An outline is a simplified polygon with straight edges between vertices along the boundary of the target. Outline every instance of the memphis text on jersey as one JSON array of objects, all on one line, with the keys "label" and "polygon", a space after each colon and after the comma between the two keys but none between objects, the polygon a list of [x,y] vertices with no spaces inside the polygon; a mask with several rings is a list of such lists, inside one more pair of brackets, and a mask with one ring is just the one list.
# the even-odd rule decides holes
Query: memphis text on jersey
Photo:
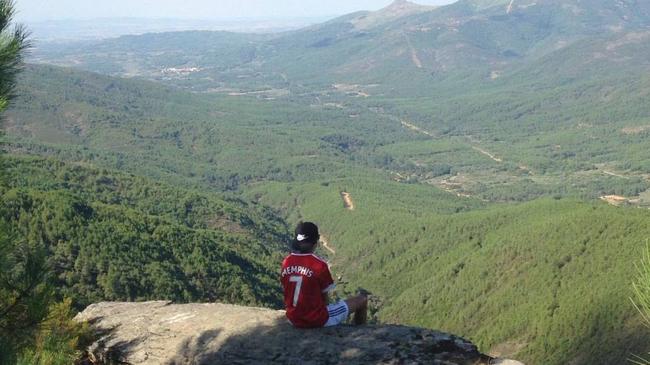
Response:
[{"label": "memphis text on jersey", "polygon": [[301,266],[289,266],[285,268],[284,268],[281,275],[283,278],[288,275],[297,274],[299,274],[308,277],[312,277],[314,273],[311,269]]}]

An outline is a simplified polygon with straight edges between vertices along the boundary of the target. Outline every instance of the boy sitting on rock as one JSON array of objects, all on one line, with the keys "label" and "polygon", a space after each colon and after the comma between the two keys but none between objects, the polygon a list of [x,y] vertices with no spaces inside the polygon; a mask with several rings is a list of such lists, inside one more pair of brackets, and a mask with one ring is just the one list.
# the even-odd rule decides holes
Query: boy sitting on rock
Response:
[{"label": "boy sitting on rock", "polygon": [[295,327],[306,328],[328,327],[337,325],[346,320],[349,314],[354,313],[354,323],[358,325],[366,323],[368,298],[365,294],[359,295],[328,305],[328,294],[336,287],[333,280],[327,263],[313,253],[318,243],[320,237],[317,226],[310,222],[300,222],[295,231],[295,236],[292,246],[292,253],[284,259],[282,266],[281,280],[284,291],[284,300],[287,317]]}]

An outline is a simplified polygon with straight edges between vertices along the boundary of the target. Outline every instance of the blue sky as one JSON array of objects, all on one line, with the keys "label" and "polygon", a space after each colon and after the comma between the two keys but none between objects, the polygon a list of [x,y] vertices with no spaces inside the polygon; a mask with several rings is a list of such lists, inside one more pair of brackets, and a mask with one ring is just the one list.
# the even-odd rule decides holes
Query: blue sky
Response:
[{"label": "blue sky", "polygon": [[[241,18],[273,18],[326,16],[344,14],[360,10],[376,10],[389,4],[392,0],[181,0],[16,0],[18,11],[17,19],[31,21],[66,19],[84,19],[121,17],[208,19]],[[438,5],[449,4],[456,0],[416,0],[419,4]]]}]

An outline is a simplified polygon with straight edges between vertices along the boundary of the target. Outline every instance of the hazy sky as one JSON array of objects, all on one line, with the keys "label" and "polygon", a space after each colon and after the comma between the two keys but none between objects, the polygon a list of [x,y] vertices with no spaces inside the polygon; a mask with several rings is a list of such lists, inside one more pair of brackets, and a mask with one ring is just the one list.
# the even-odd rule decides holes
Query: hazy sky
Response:
[{"label": "hazy sky", "polygon": [[[376,10],[389,4],[392,0],[16,0],[18,11],[18,19],[25,21],[34,21],[58,19],[85,19],[115,17],[179,18],[208,19],[222,18],[299,17],[324,16],[344,14],[360,10]],[[416,0],[420,4],[439,5],[455,2],[455,0]]]}]

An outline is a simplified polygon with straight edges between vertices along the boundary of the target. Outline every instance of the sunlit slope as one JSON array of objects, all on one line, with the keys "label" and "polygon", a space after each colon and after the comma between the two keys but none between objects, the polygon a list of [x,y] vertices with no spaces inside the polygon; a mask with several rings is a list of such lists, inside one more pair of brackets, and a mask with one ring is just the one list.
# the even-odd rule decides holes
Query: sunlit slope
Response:
[{"label": "sunlit slope", "polygon": [[[518,357],[532,363],[565,364],[573,360],[585,364],[611,364],[626,358],[631,352],[646,352],[648,337],[629,302],[630,291],[629,282],[636,272],[633,265],[649,235],[650,213],[638,210],[619,211],[604,205],[595,206],[583,203],[542,201],[518,207],[442,219],[432,225],[422,224],[427,229],[422,243],[389,241],[387,247],[378,247],[376,257],[361,260],[356,276],[363,286],[378,283],[387,289],[387,305],[380,313],[386,320],[422,324],[460,331],[489,347],[505,343],[521,344]],[[391,259],[390,253],[402,251],[399,258]]]},{"label": "sunlit slope", "polygon": [[[278,50],[266,61],[273,65],[273,59],[285,59],[285,71],[306,70],[305,65],[312,65],[315,69],[330,70],[329,76],[336,78],[343,76],[355,78],[360,76],[380,83],[382,77],[390,77],[389,70],[403,74],[420,70],[419,77],[434,76],[454,72],[484,69],[527,62],[572,44],[586,40],[644,28],[650,21],[648,6],[634,1],[613,2],[596,0],[588,1],[537,1],[518,0],[514,1],[460,1],[451,5],[434,9],[420,9],[413,3],[414,12],[399,14],[393,5],[374,13],[341,18],[288,35],[268,42]],[[384,15],[388,20],[368,26],[362,26],[365,19],[377,14]],[[301,62],[286,62],[292,57]],[[306,73],[299,75],[309,78]]]},{"label": "sunlit slope", "polygon": [[[580,196],[592,199],[605,195],[618,194],[634,199],[649,188],[650,158],[646,143],[650,122],[646,117],[650,111],[644,102],[650,82],[646,77],[626,78],[627,84],[603,84],[595,80],[554,88],[534,85],[513,76],[491,88],[477,88],[462,95],[434,98],[401,98],[363,99],[336,95],[307,94],[295,98],[270,100],[253,96],[205,95],[190,93],[142,80],[126,80],[55,67],[30,66],[19,81],[19,97],[9,113],[6,125],[13,150],[53,156],[67,160],[91,162],[109,168],[116,168],[182,185],[218,190],[242,191],[262,182],[323,181],[330,179],[372,175],[373,179],[431,184],[455,194],[470,195],[490,201],[528,200],[541,196]],[[516,84],[521,91],[515,95],[509,85]]]},{"label": "sunlit slope", "polygon": [[[650,110],[647,102],[650,79],[644,73],[604,77],[597,67],[590,73],[575,69],[566,70],[559,60],[554,62],[556,66],[527,67],[495,80],[490,87],[479,86],[463,94],[432,97],[389,99],[383,101],[408,114],[414,124],[437,136],[438,145],[458,137],[479,141],[484,149],[503,160],[503,165],[525,166],[532,172],[529,177],[560,170],[596,171],[599,164],[606,164],[631,178],[650,172],[650,157],[646,144]],[[547,70],[549,80],[543,83],[530,79],[529,75],[540,70]],[[425,153],[425,149],[416,147],[410,153],[407,145],[400,149],[391,145],[391,150],[400,154]]]},{"label": "sunlit slope", "polygon": [[[329,245],[321,251],[333,260],[335,275],[341,275],[345,289],[351,291],[360,285],[377,295],[380,308],[378,314],[382,321],[419,325],[462,333],[482,345],[534,364],[611,364],[621,362],[632,353],[645,353],[648,349],[648,336],[629,300],[636,262],[650,234],[650,210],[612,207],[602,203],[586,203],[573,200],[541,200],[518,205],[504,205],[485,208],[470,198],[453,198],[419,190],[419,186],[385,184],[380,187],[366,181],[339,180],[324,184],[260,186],[251,193],[262,202],[282,207],[292,220],[311,219],[319,223]],[[354,210],[346,208],[340,192],[347,192],[354,202]]]}]

